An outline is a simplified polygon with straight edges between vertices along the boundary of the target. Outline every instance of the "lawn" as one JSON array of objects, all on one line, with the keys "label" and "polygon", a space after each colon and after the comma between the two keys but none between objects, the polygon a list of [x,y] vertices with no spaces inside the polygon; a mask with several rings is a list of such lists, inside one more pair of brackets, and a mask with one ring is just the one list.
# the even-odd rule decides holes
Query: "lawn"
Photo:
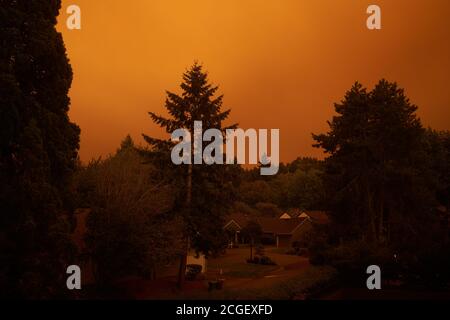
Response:
[{"label": "lawn", "polygon": [[226,279],[224,289],[209,292],[205,290],[190,291],[180,292],[174,299],[205,300],[280,300],[305,299],[309,294],[327,286],[334,278],[336,274],[335,270],[330,267],[321,267],[309,266],[296,273],[288,276],[283,276],[271,278],[264,277],[247,280]]},{"label": "lawn", "polygon": [[245,247],[243,248],[229,249],[226,254],[217,258],[209,259],[208,262],[208,277],[214,277],[219,276],[221,270],[224,277],[239,278],[256,278],[261,277],[270,272],[279,269],[279,266],[271,266],[252,264],[246,262],[250,254],[250,249]]},{"label": "lawn", "polygon": [[[327,283],[334,275],[333,268],[311,266],[307,258],[284,254],[284,252],[275,248],[265,248],[266,255],[278,264],[273,266],[250,264],[245,261],[249,258],[250,250],[247,246],[238,248],[230,249],[223,255],[208,260],[205,278],[195,281],[188,281],[182,291],[176,290],[175,286],[176,276],[157,282],[141,284],[142,289],[137,298],[150,299],[226,299],[297,299],[310,290]],[[208,281],[224,278],[224,289],[208,292]]]},{"label": "lawn", "polygon": [[225,272],[222,274],[226,277],[245,278],[257,278],[261,277],[270,272],[278,269],[278,266],[269,266],[253,264],[246,263],[244,264],[240,263],[240,264],[229,265]]}]

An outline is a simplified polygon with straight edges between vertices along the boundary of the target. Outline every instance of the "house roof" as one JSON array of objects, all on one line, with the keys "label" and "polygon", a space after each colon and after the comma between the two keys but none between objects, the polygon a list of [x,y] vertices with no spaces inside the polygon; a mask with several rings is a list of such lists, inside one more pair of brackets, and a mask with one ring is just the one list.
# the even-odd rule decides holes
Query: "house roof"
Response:
[{"label": "house roof", "polygon": [[298,218],[302,212],[300,209],[296,208],[292,208],[288,210],[284,212],[284,213],[279,216],[280,218],[285,215],[287,215],[291,218]]},{"label": "house roof", "polygon": [[256,220],[261,226],[264,233],[279,234],[292,234],[299,225],[303,223],[307,219],[303,218],[282,219],[261,217]]},{"label": "house roof", "polygon": [[286,212],[282,213],[280,216],[279,214],[279,219],[291,219],[292,217]]},{"label": "house roof", "polygon": [[308,210],[310,211],[304,211],[303,213],[309,217],[313,222],[320,224],[326,224],[330,222],[330,220],[326,212],[324,211],[312,210]]},{"label": "house roof", "polygon": [[226,221],[224,227],[225,228],[230,225],[234,223],[240,229],[244,228],[248,222],[252,220],[252,219],[253,218],[248,215],[240,213],[233,213],[229,215],[228,216],[225,221]]},{"label": "house roof", "polygon": [[240,230],[246,226],[248,222],[253,221],[257,222],[261,226],[263,233],[278,234],[292,234],[298,226],[302,224],[307,218],[299,218],[283,219],[268,217],[256,217],[248,215],[236,213],[233,213],[228,216],[225,223],[224,228],[233,228],[239,227],[238,229]]}]

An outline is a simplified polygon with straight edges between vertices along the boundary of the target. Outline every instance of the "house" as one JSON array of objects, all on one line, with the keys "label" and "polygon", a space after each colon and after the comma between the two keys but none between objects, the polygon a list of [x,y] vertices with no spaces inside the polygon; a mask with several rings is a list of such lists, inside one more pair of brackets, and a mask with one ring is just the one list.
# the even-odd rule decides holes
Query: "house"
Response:
[{"label": "house", "polygon": [[310,221],[305,218],[277,219],[278,218],[259,218],[258,222],[261,226],[263,233],[263,242],[270,244],[274,244],[277,248],[282,247],[290,247],[295,240],[300,237],[302,233],[309,229],[310,225]]},{"label": "house", "polygon": [[317,224],[321,225],[329,223],[329,217],[325,211],[313,210],[290,209],[277,218],[255,216],[251,216],[246,214],[236,213],[229,215],[223,228],[227,232],[229,239],[229,248],[245,242],[241,234],[242,229],[251,221],[255,221],[261,226],[263,233],[263,243],[275,245],[278,247],[289,247],[293,242],[298,240],[304,232],[311,229],[312,225]]},{"label": "house", "polygon": [[242,229],[246,226],[249,221],[255,220],[248,215],[237,213],[235,213],[228,216],[225,224],[223,228],[227,232],[229,239],[229,247],[232,247],[240,243],[243,243],[244,241],[241,234]]},{"label": "house", "polygon": [[327,224],[330,222],[329,217],[325,211],[311,210],[307,210],[309,211],[304,211],[298,216],[301,218],[306,218],[310,220],[311,222],[319,224]]},{"label": "house", "polygon": [[329,223],[329,218],[326,212],[325,211],[313,210],[307,210],[291,209],[279,216],[279,219],[283,220],[297,218],[305,218],[310,220],[315,223],[321,224],[325,224]]},{"label": "house", "polygon": [[280,215],[279,219],[285,219],[298,218],[302,212],[300,209],[294,208],[288,210],[281,215]]},{"label": "house", "polygon": [[229,234],[229,247],[232,247],[238,244],[245,242],[241,234],[242,229],[246,226],[248,222],[253,221],[257,222],[261,227],[263,234],[262,243],[274,245],[278,247],[287,247],[291,245],[293,241],[299,237],[301,233],[308,229],[308,225],[310,224],[310,220],[305,218],[295,218],[283,219],[267,217],[257,217],[241,214],[233,214],[228,217],[224,226],[224,230]]}]

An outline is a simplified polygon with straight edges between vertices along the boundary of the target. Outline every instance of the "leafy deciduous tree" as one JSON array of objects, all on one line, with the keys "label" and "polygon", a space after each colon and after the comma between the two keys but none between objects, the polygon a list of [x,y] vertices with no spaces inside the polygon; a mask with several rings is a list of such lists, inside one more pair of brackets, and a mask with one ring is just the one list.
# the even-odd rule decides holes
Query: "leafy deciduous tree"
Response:
[{"label": "leafy deciduous tree", "polygon": [[77,189],[88,189],[89,197],[85,198],[81,197],[84,202],[83,207],[89,207],[93,210],[88,217],[86,238],[88,251],[84,253],[94,261],[95,280],[100,286],[112,284],[123,276],[134,275],[154,275],[157,269],[171,261],[181,251],[180,225],[177,218],[169,214],[173,206],[173,194],[169,185],[154,179],[156,170],[151,164],[144,164],[143,158],[135,148],[132,139],[128,136],[122,143],[120,148],[115,155],[103,160],[93,161],[86,167],[81,169],[77,176]]}]

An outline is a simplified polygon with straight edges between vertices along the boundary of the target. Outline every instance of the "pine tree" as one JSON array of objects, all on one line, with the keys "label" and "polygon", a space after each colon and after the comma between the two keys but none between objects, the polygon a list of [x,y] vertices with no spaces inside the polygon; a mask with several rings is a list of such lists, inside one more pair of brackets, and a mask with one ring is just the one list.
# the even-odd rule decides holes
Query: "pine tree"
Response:
[{"label": "pine tree", "polygon": [[68,92],[71,85],[72,74],[61,35],[55,30],[56,20],[60,7],[60,1],[54,0],[1,0],[0,11],[0,156],[0,201],[1,205],[0,242],[1,265],[0,274],[0,284],[2,294],[42,298],[54,296],[63,288],[68,256],[72,251],[69,236],[70,226],[62,213],[69,209],[70,199],[67,186],[75,165],[79,143],[79,128],[68,120],[69,103]]},{"label": "pine tree", "polygon": [[[406,239],[406,234],[413,235],[424,226],[419,221],[433,205],[433,198],[427,190],[426,175],[423,170],[422,143],[424,132],[420,120],[416,114],[417,107],[411,103],[397,84],[381,80],[370,93],[358,83],[353,86],[341,103],[334,106],[337,114],[330,123],[330,130],[327,134],[314,135],[314,139],[318,142],[316,146],[323,148],[330,155],[326,160],[326,173],[325,181],[328,187],[329,197],[337,226],[343,236],[351,238],[355,236],[365,238],[372,243],[386,244],[392,241],[394,237]],[[400,231],[407,223],[408,227]],[[428,221],[433,220],[430,215]],[[400,224],[399,221],[408,221]]]},{"label": "pine tree", "polygon": [[[182,216],[185,228],[186,247],[185,253],[190,247],[198,252],[207,255],[213,254],[222,249],[225,242],[225,236],[223,232],[223,217],[227,209],[231,192],[230,172],[233,169],[223,165],[201,166],[188,165],[178,167],[171,164],[170,149],[173,144],[170,140],[154,139],[144,134],[144,139],[151,145],[153,156],[159,154],[160,163],[165,167],[167,177],[171,175],[175,181],[178,177],[182,177],[177,182],[179,189],[177,214]],[[167,118],[150,112],[151,119],[171,134],[175,129],[186,128],[193,137],[195,121],[202,121],[204,129],[214,128],[224,131],[235,126],[224,127],[223,123],[230,114],[230,110],[222,111],[222,105],[223,95],[215,97],[218,87],[209,84],[207,73],[203,72],[201,64],[195,63],[183,76],[183,81],[181,85],[182,94],[178,95],[168,91],[165,106],[171,117]],[[183,285],[186,261],[186,253],[181,258],[179,274],[179,285]]]}]

